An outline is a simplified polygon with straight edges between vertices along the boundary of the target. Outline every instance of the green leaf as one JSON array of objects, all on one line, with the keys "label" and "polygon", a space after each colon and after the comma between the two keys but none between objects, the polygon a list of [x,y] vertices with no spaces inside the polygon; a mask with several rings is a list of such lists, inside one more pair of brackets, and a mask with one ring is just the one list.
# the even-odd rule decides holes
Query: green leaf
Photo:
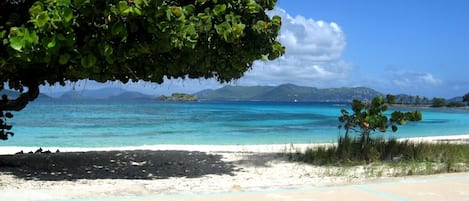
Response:
[{"label": "green leaf", "polygon": [[136,7],[132,7],[132,12],[138,15],[142,15],[141,9],[140,9]]},{"label": "green leaf", "polygon": [[148,6],[148,2],[145,0],[146,1],[142,0],[133,0],[133,2],[137,8],[142,8],[142,5]]},{"label": "green leaf", "polygon": [[56,0],[56,2],[58,6],[62,6],[66,7],[70,6],[71,2],[71,0]]},{"label": "green leaf", "polygon": [[207,1],[208,0],[196,0],[196,4],[201,5],[205,4]]},{"label": "green leaf", "polygon": [[123,14],[125,13],[128,8],[128,4],[127,1],[119,1],[117,7],[120,13]]},{"label": "green leaf", "polygon": [[190,14],[194,13],[195,9],[195,6],[191,4],[188,5],[183,7],[183,9],[186,14]]},{"label": "green leaf", "polygon": [[65,36],[61,33],[60,33],[56,35],[56,38],[61,41],[65,41],[66,40]]},{"label": "green leaf", "polygon": [[248,7],[248,11],[251,13],[260,13],[258,12],[262,11],[262,7],[253,0],[250,0],[247,6]]},{"label": "green leaf", "polygon": [[217,32],[219,35],[223,35],[227,32],[231,32],[231,25],[227,22],[223,22],[223,23],[215,25],[215,28]]},{"label": "green leaf", "polygon": [[111,46],[107,44],[105,45],[104,46],[103,51],[103,55],[106,56],[111,56],[113,52],[113,50],[112,46]]},{"label": "green leaf", "polygon": [[175,6],[171,6],[170,8],[172,16],[179,17],[182,15],[182,11],[181,7]]},{"label": "green leaf", "polygon": [[24,47],[24,42],[23,38],[19,37],[14,37],[9,39],[10,45],[11,47],[17,51],[22,52],[22,48]]},{"label": "green leaf", "polygon": [[94,55],[90,54],[84,57],[82,57],[81,61],[81,65],[86,68],[90,68],[94,66],[95,66],[96,62],[97,62],[97,58]]},{"label": "green leaf", "polygon": [[64,22],[69,23],[73,18],[73,13],[72,9],[68,8],[70,7],[67,7],[63,8],[63,16]]},{"label": "green leaf", "polygon": [[226,5],[224,4],[219,4],[218,6],[217,4],[213,10],[213,14],[216,16],[218,16],[225,13],[226,7]]},{"label": "green leaf", "polygon": [[31,7],[29,10],[30,17],[34,19],[39,13],[43,11],[43,7],[44,7],[43,3],[39,1],[36,1]]},{"label": "green leaf", "polygon": [[47,48],[51,49],[52,48],[56,46],[56,37],[53,37],[49,43],[47,44]]},{"label": "green leaf", "polygon": [[67,53],[63,54],[61,54],[59,58],[59,64],[63,65],[67,63],[68,63],[68,62],[70,59],[70,55]]},{"label": "green leaf", "polygon": [[27,28],[22,29],[24,30],[24,37],[23,35],[25,42],[25,47],[26,45],[37,44],[39,39],[35,31],[33,30],[31,31]]},{"label": "green leaf", "polygon": [[34,21],[37,27],[41,28],[43,27],[49,22],[50,18],[47,12],[45,11],[41,12],[36,16],[36,17],[35,21]]},{"label": "green leaf", "polygon": [[111,34],[114,36],[119,36],[123,35],[123,34],[125,30],[124,24],[123,23],[119,21],[119,22],[114,23],[111,29]]},{"label": "green leaf", "polygon": [[74,5],[78,8],[85,6],[85,5],[90,3],[90,0],[73,0],[73,5]]},{"label": "green leaf", "polygon": [[113,63],[114,65],[114,58],[111,56],[106,56],[105,59],[107,63],[112,65]]}]

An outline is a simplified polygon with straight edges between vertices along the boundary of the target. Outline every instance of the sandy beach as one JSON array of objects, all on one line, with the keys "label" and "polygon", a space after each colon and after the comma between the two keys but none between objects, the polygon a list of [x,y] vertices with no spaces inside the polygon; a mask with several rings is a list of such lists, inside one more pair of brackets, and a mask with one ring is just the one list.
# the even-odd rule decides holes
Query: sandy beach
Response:
[{"label": "sandy beach", "polygon": [[[349,184],[360,184],[380,180],[391,180],[396,179],[392,171],[378,170],[368,165],[340,169],[333,167],[320,167],[298,162],[290,162],[285,153],[293,153],[314,146],[323,146],[328,144],[286,144],[284,145],[164,145],[112,148],[59,148],[61,153],[54,153],[57,147],[42,147],[43,150],[49,150],[53,153],[27,154],[27,152],[37,150],[37,147],[0,147],[0,200],[58,200],[80,198],[100,198],[108,196],[119,196],[152,195],[166,194],[247,191],[267,189],[278,189]],[[469,143],[469,135],[448,136],[415,138],[409,139],[415,141],[463,143]],[[14,154],[22,150],[26,154]]]}]

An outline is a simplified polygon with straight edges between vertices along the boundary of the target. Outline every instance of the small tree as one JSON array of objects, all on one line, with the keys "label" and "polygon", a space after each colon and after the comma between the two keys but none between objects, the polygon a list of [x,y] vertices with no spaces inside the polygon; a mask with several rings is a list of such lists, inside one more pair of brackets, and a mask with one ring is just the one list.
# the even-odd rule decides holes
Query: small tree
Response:
[{"label": "small tree", "polygon": [[396,96],[391,94],[387,94],[386,97],[387,102],[390,104],[391,104],[391,105],[396,103]]},{"label": "small tree", "polygon": [[404,97],[402,96],[400,96],[399,100],[399,104],[404,104]]},{"label": "small tree", "polygon": [[432,107],[443,107],[447,104],[446,103],[445,99],[441,98],[433,98],[432,101]]},{"label": "small tree", "polygon": [[408,96],[407,98],[408,100],[407,99],[408,102],[406,103],[410,105],[414,103],[414,97],[412,96]]},{"label": "small tree", "polygon": [[421,100],[420,96],[416,96],[415,99],[415,105],[420,105],[421,104]]},{"label": "small tree", "polygon": [[423,104],[427,105],[429,101],[430,100],[426,97],[422,97],[424,98],[422,100]]},{"label": "small tree", "polygon": [[420,121],[422,118],[422,113],[419,111],[405,112],[395,111],[391,113],[391,117],[389,118],[384,114],[389,107],[382,97],[375,97],[370,104],[357,100],[353,100],[352,105],[352,109],[353,113],[351,114],[345,109],[341,109],[342,116],[338,117],[340,123],[339,128],[345,128],[345,137],[347,140],[350,131],[358,132],[361,144],[362,153],[365,160],[369,162],[369,153],[368,146],[371,138],[371,134],[377,131],[386,132],[390,127],[393,133],[398,130],[398,125],[403,125],[408,121]]},{"label": "small tree", "polygon": [[466,93],[463,97],[463,102],[467,102],[467,103],[469,107],[469,93]]}]

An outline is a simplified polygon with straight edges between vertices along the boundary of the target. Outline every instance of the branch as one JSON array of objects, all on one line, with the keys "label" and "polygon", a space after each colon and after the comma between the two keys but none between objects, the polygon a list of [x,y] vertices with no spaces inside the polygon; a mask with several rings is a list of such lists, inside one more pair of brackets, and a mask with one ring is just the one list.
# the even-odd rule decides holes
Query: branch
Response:
[{"label": "branch", "polygon": [[6,99],[0,100],[0,111],[19,111],[26,107],[27,104],[37,98],[39,94],[39,85],[37,84],[32,84],[30,85],[25,85],[28,87],[28,91],[26,93],[22,93],[20,96],[13,100],[10,100]]}]

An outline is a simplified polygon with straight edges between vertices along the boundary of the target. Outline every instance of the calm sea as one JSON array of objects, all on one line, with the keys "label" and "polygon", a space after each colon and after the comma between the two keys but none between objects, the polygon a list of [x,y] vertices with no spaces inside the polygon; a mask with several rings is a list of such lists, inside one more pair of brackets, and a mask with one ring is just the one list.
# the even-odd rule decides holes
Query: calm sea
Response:
[{"label": "calm sea", "polygon": [[[90,147],[108,147],[131,146],[165,144],[270,144],[331,142],[335,141],[340,133],[337,119],[340,114],[340,109],[350,107],[346,104],[324,103],[282,103],[260,102],[206,102],[184,103],[158,102],[108,103],[97,103],[65,104],[33,102],[22,111],[14,113],[15,117],[11,121],[14,126],[15,136],[6,141],[0,141],[0,146],[27,146]],[[409,123],[405,126],[399,128],[397,133],[387,132],[385,136],[406,137],[447,135],[469,134],[469,110],[461,109],[423,109],[424,120],[417,123]]]}]

